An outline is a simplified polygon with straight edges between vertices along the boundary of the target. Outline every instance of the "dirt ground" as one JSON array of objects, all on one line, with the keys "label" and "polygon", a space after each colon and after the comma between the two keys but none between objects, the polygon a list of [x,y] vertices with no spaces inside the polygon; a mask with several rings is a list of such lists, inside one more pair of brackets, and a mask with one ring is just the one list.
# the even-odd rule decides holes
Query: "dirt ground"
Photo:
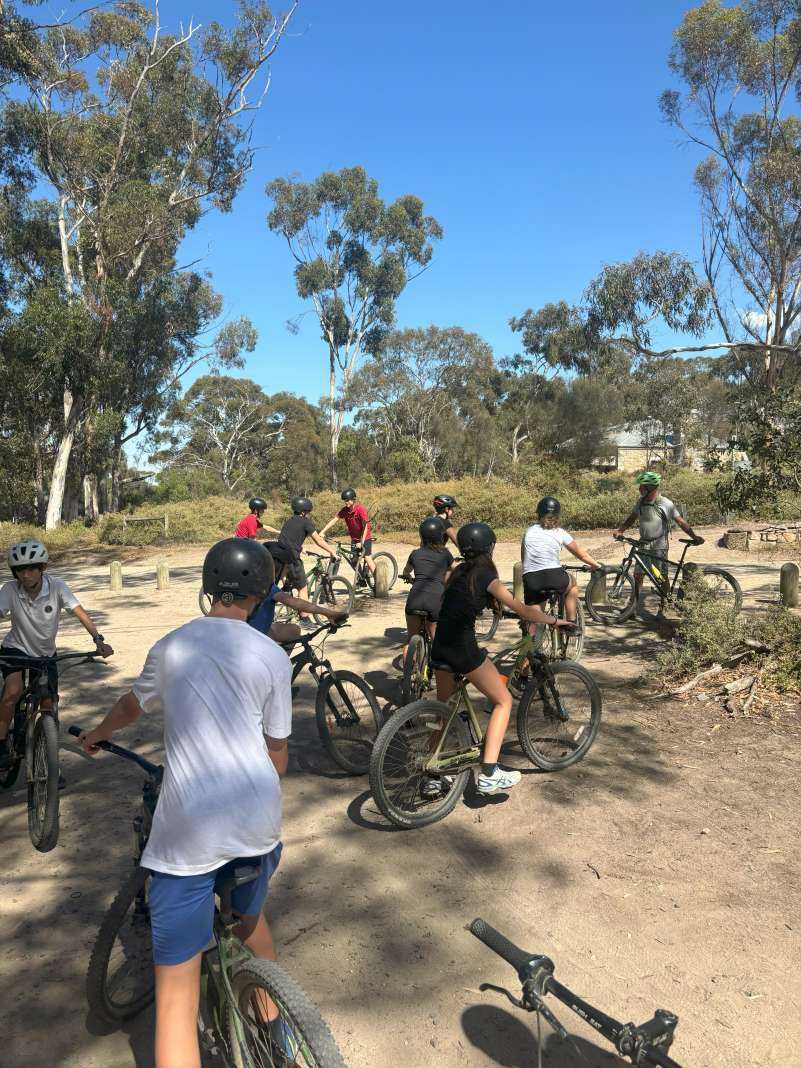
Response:
[{"label": "dirt ground", "polygon": [[[790,1066],[801,1062],[801,981],[798,806],[800,720],[785,709],[772,720],[729,719],[708,705],[667,701],[639,678],[660,638],[637,621],[618,628],[589,627],[585,662],[602,684],[605,702],[601,733],[585,762],[560,774],[535,773],[511,739],[503,760],[524,771],[524,781],[506,797],[466,801],[444,822],[419,832],[393,831],[376,812],[364,779],[343,776],[321,753],[313,718],[314,690],[305,676],[296,701],[290,772],[285,780],[284,855],[267,907],[283,963],[308,991],[330,1024],[350,1068],[440,1066],[536,1066],[537,1022],[478,985],[484,980],[516,986],[512,972],[465,931],[465,924],[480,915],[525,947],[554,957],[559,978],[612,1015],[640,1022],[661,1006],[680,1015],[674,1055],[685,1066]],[[9,1068],[132,1068],[152,1066],[152,1012],[115,1031],[87,1015],[82,981],[99,920],[130,865],[130,825],[142,781],[137,770],[105,754],[93,762],[76,751],[64,732],[62,766],[69,783],[61,799],[61,838],[54,852],[39,855],[28,842],[23,790],[0,796],[2,1038],[0,1064]],[[173,584],[168,592],[155,589],[155,557],[125,563],[125,591],[109,592],[106,560],[72,558],[56,569],[74,588],[118,652],[106,667],[82,667],[62,679],[62,725],[95,724],[136,675],[152,642],[196,615],[202,548],[168,552]],[[402,640],[404,589],[396,589],[388,602],[363,601],[349,628],[333,637],[326,646],[335,664],[363,672],[385,705],[399,697],[392,662]],[[777,599],[779,563],[715,548],[720,531],[704,530],[709,541],[692,559],[730,565],[746,591],[747,607]],[[565,1044],[543,1029],[543,1063],[553,1067],[620,1064],[567,1009],[559,1014],[575,1039]],[[144,717],[121,742],[158,759],[161,723]],[[61,646],[65,652],[88,644],[73,620],[64,621]],[[610,559],[620,552],[601,531],[580,539]],[[496,552],[503,577],[510,577],[516,545],[504,544]],[[495,644],[515,634],[506,622]],[[404,560],[409,546],[386,545]]]}]

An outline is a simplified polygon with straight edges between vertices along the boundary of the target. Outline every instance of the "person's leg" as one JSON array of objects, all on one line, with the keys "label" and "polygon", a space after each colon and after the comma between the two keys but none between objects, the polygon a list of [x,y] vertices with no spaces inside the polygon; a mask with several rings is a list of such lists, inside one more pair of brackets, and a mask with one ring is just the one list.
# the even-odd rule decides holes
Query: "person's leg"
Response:
[{"label": "person's leg", "polygon": [[402,653],[403,659],[405,662],[409,642],[412,636],[421,632],[423,622],[420,616],[413,614],[406,614],[407,641],[404,645]]},{"label": "person's leg", "polygon": [[0,697],[0,741],[4,741],[6,737],[14,712],[16,704],[22,694],[23,684],[23,676],[21,671],[11,673],[6,676],[3,687],[2,697]]},{"label": "person's leg", "polygon": [[573,576],[569,574],[568,579],[569,585],[564,597],[566,619],[574,623],[577,618],[578,608],[579,592],[577,584]]},{"label": "person's leg", "polygon": [[156,1015],[155,1040],[155,1068],[200,1068],[200,1054],[198,1040],[198,1016],[200,981],[201,952],[196,954],[189,961],[174,965],[155,965],[155,993]]},{"label": "person's leg", "polygon": [[455,679],[452,672],[442,669],[435,669],[437,699],[443,702],[447,701],[454,691],[456,687]]},{"label": "person's leg", "polygon": [[483,760],[485,767],[496,764],[498,759],[508,724],[512,706],[512,696],[499,672],[491,660],[487,657],[480,666],[466,676],[469,682],[488,698],[493,705],[484,741]]}]

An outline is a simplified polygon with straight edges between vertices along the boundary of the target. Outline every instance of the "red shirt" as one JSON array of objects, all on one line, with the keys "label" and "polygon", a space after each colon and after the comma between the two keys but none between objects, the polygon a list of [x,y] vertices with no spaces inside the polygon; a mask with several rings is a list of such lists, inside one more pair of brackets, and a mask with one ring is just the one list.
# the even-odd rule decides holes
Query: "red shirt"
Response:
[{"label": "red shirt", "polygon": [[240,521],[235,530],[235,537],[242,538],[255,538],[258,531],[262,526],[261,522],[255,514],[251,513]]},{"label": "red shirt", "polygon": [[372,530],[368,514],[363,505],[357,503],[351,510],[344,506],[337,514],[346,524],[351,539],[355,541],[361,541],[363,532],[366,540],[372,539]]}]

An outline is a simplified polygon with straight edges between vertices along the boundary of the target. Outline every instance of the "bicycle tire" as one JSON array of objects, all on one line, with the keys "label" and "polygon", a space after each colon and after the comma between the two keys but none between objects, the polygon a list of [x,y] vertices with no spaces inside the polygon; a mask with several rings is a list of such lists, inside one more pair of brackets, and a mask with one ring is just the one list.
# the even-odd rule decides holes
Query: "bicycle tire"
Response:
[{"label": "bicycle tire", "polygon": [[[423,748],[436,728],[432,724],[450,715],[450,707],[441,702],[432,700],[421,700],[399,710],[388,719],[380,731],[373,747],[369,773],[371,793],[380,811],[390,822],[403,829],[419,828],[438,822],[453,810],[464,792],[470,773],[470,768],[454,775],[447,791],[438,798],[424,798],[420,789],[424,782],[432,778],[417,767],[420,759],[410,752],[412,741],[422,742]],[[453,720],[449,732],[453,731],[453,753],[468,749],[472,742],[468,726],[458,714]],[[404,791],[408,793],[410,805],[419,801],[428,806],[417,811],[404,807],[395,800],[391,777],[397,770],[401,777],[405,776]],[[413,773],[407,774],[411,762]]]},{"label": "bicycle tire", "polygon": [[[554,659],[559,660],[579,661],[583,653],[585,641],[585,621],[581,604],[577,601],[576,628],[575,633],[564,635],[560,633],[560,628],[550,628],[551,632],[550,636],[552,655]],[[564,613],[560,613],[560,618],[565,618]]]},{"label": "bicycle tire", "polygon": [[208,616],[211,609],[211,597],[201,588],[198,595],[198,602],[200,610],[204,616]]},{"label": "bicycle tire", "polygon": [[[240,1044],[240,1038],[232,1034],[235,1020],[239,1022],[244,1035],[245,1055],[242,1061],[253,1068],[281,1065],[281,1068],[291,1068],[296,1065],[305,1068],[345,1068],[345,1064],[333,1035],[316,1007],[295,980],[291,978],[277,962],[259,958],[250,958],[236,968],[231,978],[231,984],[238,1012],[229,1014],[229,1043],[235,1050]],[[277,1006],[287,1035],[291,1035],[290,1041],[297,1046],[297,1051],[277,1050],[270,1036],[259,1019],[261,1013],[255,1014],[251,1012],[250,997],[257,991],[264,991]]]},{"label": "bicycle tire", "polygon": [[[379,705],[369,684],[359,675],[350,671],[342,670],[332,672],[321,679],[317,692],[315,710],[318,733],[324,748],[339,767],[353,775],[362,775],[368,772],[372,747],[380,728],[382,719]],[[350,716],[352,710],[346,706],[341,687],[347,695],[358,718],[358,725],[338,721],[338,715]],[[354,690],[358,691],[368,707],[356,707]]]},{"label": "bicycle tire", "polygon": [[53,714],[46,712],[40,714],[33,728],[31,766],[33,778],[28,780],[28,825],[30,840],[39,852],[50,852],[57,844],[59,832],[59,742],[57,721]]},{"label": "bicycle tire", "polygon": [[492,640],[496,633],[501,619],[501,613],[496,609],[487,608],[482,611],[476,619],[475,624],[475,635],[477,640],[488,642]]},{"label": "bicycle tire", "polygon": [[[615,578],[611,588],[606,590],[606,597],[604,601],[596,600],[595,596],[600,588],[595,577],[588,583],[585,593],[585,606],[590,616],[597,624],[614,625],[627,621],[635,613],[637,600],[633,580],[629,572],[624,572],[619,568],[606,568],[606,576]],[[610,603],[610,595],[614,598]]]},{"label": "bicycle tire", "polygon": [[[382,551],[373,555],[372,559],[375,564],[380,558],[388,561],[390,565],[391,576],[387,587],[390,591],[397,581],[398,573],[398,564],[396,559],[388,552]],[[366,565],[364,571],[364,577],[370,589],[374,590],[375,583],[373,574]]]},{"label": "bicycle tire", "polygon": [[[729,587],[733,598],[732,613],[736,615],[742,609],[743,596],[741,587],[735,577],[729,572],[722,568],[715,566],[700,566],[699,570],[702,576],[709,577],[715,577],[722,580],[723,584]],[[717,590],[714,595],[717,597]]]},{"label": "bicycle tire", "polygon": [[403,707],[421,699],[426,689],[425,671],[427,655],[425,639],[419,634],[413,634],[408,643],[401,686]]},{"label": "bicycle tire", "polygon": [[[560,699],[574,703],[575,697],[567,696],[570,678],[589,703],[588,711],[583,714],[577,732],[578,714],[574,718],[570,727],[562,723],[553,707],[553,698],[544,684],[544,670],[541,666],[525,689],[518,706],[516,727],[520,744],[529,760],[543,771],[562,770],[583,759],[597,736],[602,712],[602,698],[600,688],[588,670],[575,662],[559,660],[549,665]],[[557,757],[553,754],[561,751],[561,755]]]},{"label": "bicycle tire", "polygon": [[[121,1023],[135,1017],[153,1002],[155,991],[155,974],[153,968],[149,913],[145,899],[150,872],[138,866],[124,882],[103,918],[91,955],[86,977],[86,994],[88,1005],[94,1014],[110,1023]],[[125,958],[125,967],[130,959],[143,979],[141,991],[128,1002],[120,1002],[114,999],[113,984],[115,980],[109,978],[112,953],[131,909],[140,898],[139,908],[129,920],[129,929],[119,940],[125,954],[136,949],[140,955]]]},{"label": "bicycle tire", "polygon": [[[321,581],[314,595],[313,603],[336,608],[346,609],[349,614],[352,610],[355,596],[353,587],[349,580],[341,576],[337,576],[330,579],[326,578]],[[316,622],[321,625],[328,621],[328,617],[318,613],[312,613]]]}]

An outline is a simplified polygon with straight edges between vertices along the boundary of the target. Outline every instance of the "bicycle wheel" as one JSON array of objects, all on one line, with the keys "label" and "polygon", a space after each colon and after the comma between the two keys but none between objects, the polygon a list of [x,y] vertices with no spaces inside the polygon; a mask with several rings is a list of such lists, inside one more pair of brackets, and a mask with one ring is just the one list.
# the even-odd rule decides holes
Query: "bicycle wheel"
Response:
[{"label": "bicycle wheel", "polygon": [[[518,705],[517,718],[517,733],[521,746],[529,760],[543,770],[550,771],[563,769],[579,761],[586,755],[596,736],[600,725],[602,702],[600,689],[591,674],[584,667],[569,661],[556,661],[545,668],[541,667],[529,683]],[[553,684],[549,683],[547,675],[548,668],[553,675]]]},{"label": "bicycle wheel", "polygon": [[[585,636],[585,624],[583,611],[580,603],[577,602],[576,629],[571,633],[556,627],[549,628],[550,632],[551,651],[554,659],[576,661],[580,660],[583,652]],[[563,614],[559,618],[565,618]]]},{"label": "bicycle wheel", "polygon": [[[227,1013],[228,1042],[235,1065],[241,1064],[250,1068],[292,1068],[297,1065],[306,1068],[346,1068],[341,1054],[329,1029],[315,1006],[297,983],[275,961],[253,958],[237,967],[230,981],[236,1004],[235,1009]],[[264,1024],[266,995],[278,1009],[278,1023]]]},{"label": "bicycle wheel", "polygon": [[90,1009],[99,1017],[113,1023],[126,1021],[141,1012],[153,1001],[155,988],[148,895],[150,882],[150,872],[138,866],[123,884],[104,917],[91,954],[86,979],[86,996]]},{"label": "bicycle wheel", "polygon": [[381,724],[380,708],[371,688],[359,675],[349,671],[336,671],[324,676],[318,687],[315,706],[317,727],[324,748],[335,762],[344,770],[354,774],[366,774],[369,766],[371,750]]},{"label": "bicycle wheel", "polygon": [[38,851],[45,852],[52,850],[57,843],[59,831],[59,796],[58,781],[59,775],[58,726],[54,715],[42,712],[33,727],[31,770],[28,783],[28,826],[31,842]]},{"label": "bicycle wheel", "polygon": [[401,687],[402,691],[402,701],[404,706],[421,699],[428,686],[428,672],[426,643],[422,635],[414,634],[408,643]]},{"label": "bicycle wheel", "polygon": [[[397,711],[383,726],[375,742],[370,763],[370,786],[373,798],[382,814],[399,828],[417,828],[429,825],[443,818],[451,812],[464,792],[470,773],[469,769],[447,776],[435,776],[423,770],[451,709],[445,703],[431,700],[421,700]],[[442,758],[470,750],[472,741],[468,726],[458,714],[452,720],[440,750]]]},{"label": "bicycle wheel", "polygon": [[596,622],[602,624],[619,624],[630,618],[636,607],[636,597],[633,579],[628,572],[623,572],[621,568],[609,568],[603,576],[594,575],[585,589],[585,605],[590,616]]},{"label": "bicycle wheel", "polygon": [[498,628],[501,617],[500,611],[496,609],[487,608],[478,616],[475,622],[475,634],[478,641],[490,641],[494,636]]},{"label": "bicycle wheel", "polygon": [[[345,577],[337,576],[330,579],[326,577],[322,578],[313,598],[314,603],[334,608],[345,609],[349,614],[352,610],[354,599],[354,590],[352,584]],[[327,617],[321,614],[313,613],[314,618],[319,625],[327,622]]]},{"label": "bicycle wheel", "polygon": [[[374,563],[381,559],[385,560],[388,563],[390,576],[387,589],[391,590],[397,580],[398,574],[398,565],[396,559],[388,552],[383,551],[375,554],[371,557]],[[370,589],[373,590],[375,585],[373,573],[366,566],[364,572],[365,578]]]},{"label": "bicycle wheel", "polygon": [[212,599],[210,595],[205,593],[202,587],[199,592],[198,599],[199,608],[204,615],[209,615],[212,603]]},{"label": "bicycle wheel", "polygon": [[723,569],[713,566],[703,566],[695,569],[695,574],[700,576],[703,583],[704,595],[714,600],[716,604],[736,614],[741,610],[743,597],[741,587],[733,575]]}]

